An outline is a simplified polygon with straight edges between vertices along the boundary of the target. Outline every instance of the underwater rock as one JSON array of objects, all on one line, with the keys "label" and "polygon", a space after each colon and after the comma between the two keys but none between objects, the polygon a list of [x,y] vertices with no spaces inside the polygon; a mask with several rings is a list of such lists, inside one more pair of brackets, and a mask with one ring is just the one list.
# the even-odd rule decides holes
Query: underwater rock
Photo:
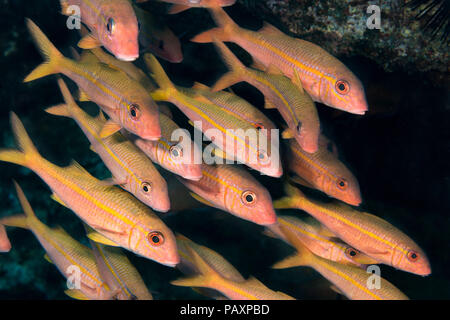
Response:
[{"label": "underwater rock", "polygon": [[[361,56],[366,57],[378,63],[385,71],[402,70],[409,71],[430,72],[432,79],[437,80],[448,79],[449,64],[448,43],[442,42],[438,36],[433,39],[430,32],[424,30],[424,21],[417,21],[415,18],[418,12],[404,6],[404,1],[381,1],[337,0],[324,0],[320,1],[306,0],[262,0],[256,1],[240,0],[242,4],[248,7],[262,19],[269,21],[294,35],[317,44],[336,56]],[[367,13],[368,6],[374,4],[381,8],[381,29],[368,29],[367,20],[372,15]]]}]

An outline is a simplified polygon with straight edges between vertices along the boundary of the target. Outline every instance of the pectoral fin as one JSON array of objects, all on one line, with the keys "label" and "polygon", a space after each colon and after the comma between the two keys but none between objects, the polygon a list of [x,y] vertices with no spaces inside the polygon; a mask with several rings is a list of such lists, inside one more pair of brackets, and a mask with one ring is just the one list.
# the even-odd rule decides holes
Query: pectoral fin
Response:
[{"label": "pectoral fin", "polygon": [[82,48],[83,49],[91,49],[96,48],[101,46],[101,45],[100,41],[91,34],[89,34],[85,36],[78,42],[78,47]]},{"label": "pectoral fin", "polygon": [[301,93],[304,93],[304,89],[302,84],[301,81],[298,71],[295,67],[294,69],[294,78],[293,76],[292,81],[297,87]]},{"label": "pectoral fin", "polygon": [[94,231],[90,231],[87,235],[88,238],[95,242],[110,246],[118,247],[119,245],[116,243],[108,239],[104,236],[99,233]]},{"label": "pectoral fin", "polygon": [[74,299],[81,300],[90,300],[85,294],[80,291],[82,290],[74,289],[69,289],[64,291],[65,293],[65,294]]},{"label": "pectoral fin", "polygon": [[285,129],[282,133],[282,138],[285,139],[290,139],[294,138],[294,132],[289,128]]},{"label": "pectoral fin", "polygon": [[68,206],[61,200],[59,196],[58,196],[54,193],[49,197],[53,200],[57,202],[63,206],[66,207]]},{"label": "pectoral fin", "polygon": [[190,192],[190,194],[193,198],[202,203],[208,206],[214,207],[216,206],[209,201],[196,194],[192,192]]},{"label": "pectoral fin", "polygon": [[44,259],[50,263],[53,264],[53,262],[50,257],[49,257],[47,253],[45,254],[44,255]]},{"label": "pectoral fin", "polygon": [[105,124],[101,130],[99,134],[100,138],[103,139],[108,137],[119,131],[122,127],[117,123],[110,120],[108,120]]}]

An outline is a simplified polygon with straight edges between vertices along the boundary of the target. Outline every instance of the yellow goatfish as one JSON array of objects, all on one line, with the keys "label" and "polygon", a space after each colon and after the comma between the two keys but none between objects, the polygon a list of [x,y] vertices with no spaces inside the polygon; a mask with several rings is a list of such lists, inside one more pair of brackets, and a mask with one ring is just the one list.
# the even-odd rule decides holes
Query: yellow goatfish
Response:
[{"label": "yellow goatfish", "polygon": [[[340,200],[354,206],[359,206],[362,200],[361,199],[360,189],[358,181],[349,169],[338,159],[337,152],[333,144],[327,139],[322,134],[319,138],[319,147],[318,151],[312,154],[305,152],[298,144],[295,140],[289,140],[289,144],[287,150],[287,160],[289,171],[294,172],[297,176],[292,179],[294,182],[299,183],[307,187],[319,190],[325,193],[329,196]],[[330,148],[335,151],[329,151]]]},{"label": "yellow goatfish", "polygon": [[278,209],[289,208],[294,208],[304,210],[324,225],[338,237],[351,246],[372,258],[380,262],[394,267],[401,270],[425,276],[431,274],[431,267],[425,254],[416,243],[405,234],[386,221],[378,217],[368,213],[358,211],[340,202],[324,203],[308,199],[300,190],[291,185],[287,184],[286,187],[287,197],[274,201],[274,207]]},{"label": "yellow goatfish", "polygon": [[[50,228],[44,224],[37,218],[23,192],[19,185],[14,181],[17,194],[25,215],[17,215],[0,219],[0,223],[8,226],[24,228],[31,230],[46,252],[45,258],[55,265],[62,274],[67,278],[73,279],[72,283],[75,287],[65,291],[66,294],[73,298],[83,300],[95,300],[112,299],[115,295],[101,278],[98,272],[92,250],[75,240],[61,228]],[[77,284],[80,287],[76,288]]]},{"label": "yellow goatfish", "polygon": [[350,246],[344,243],[331,234],[324,234],[321,224],[312,219],[308,219],[308,220],[290,216],[278,216],[277,223],[267,228],[265,233],[270,236],[273,235],[283,240],[292,245],[284,235],[280,227],[288,228],[311,252],[325,259],[326,259],[344,264],[352,265],[361,267],[364,264],[378,264],[376,260],[369,257]]},{"label": "yellow goatfish", "polygon": [[213,87],[213,91],[217,91],[229,87],[238,82],[245,81],[255,87],[263,93],[265,97],[265,108],[276,108],[280,113],[289,127],[283,133],[283,138],[294,138],[306,152],[312,153],[317,151],[318,147],[318,139],[320,132],[320,123],[316,107],[310,96],[303,89],[300,81],[294,82],[288,78],[281,74],[271,74],[260,71],[247,68],[222,42],[214,42],[220,51],[223,58],[231,71],[223,76]]},{"label": "yellow goatfish", "polygon": [[270,225],[276,222],[276,215],[274,211],[270,194],[252,175],[245,170],[236,166],[230,165],[211,165],[203,164],[202,169],[203,177],[198,181],[193,181],[179,178],[184,185],[193,192],[193,197],[205,204],[228,212],[238,217],[255,223],[261,225]]},{"label": "yellow goatfish", "polygon": [[176,174],[186,179],[198,181],[202,178],[201,164],[195,162],[195,155],[198,154],[201,161],[201,151],[197,144],[193,142],[187,134],[180,135],[185,130],[180,128],[177,124],[161,112],[160,117],[161,130],[162,136],[158,141],[153,141],[145,140],[135,136],[125,133],[124,134],[155,163],[167,170]]},{"label": "yellow goatfish", "polygon": [[184,87],[183,91],[190,95],[195,99],[199,101],[204,101],[205,98],[214,104],[220,107],[224,110],[250,123],[255,129],[260,130],[267,135],[270,142],[272,130],[277,129],[271,120],[266,117],[261,111],[240,97],[230,92],[222,91],[213,92],[208,86],[199,83],[195,83],[193,87],[188,89]]},{"label": "yellow goatfish", "polygon": [[[169,11],[170,14],[174,14],[182,12],[191,8],[209,8],[218,6],[220,7],[233,5],[237,0],[158,0],[160,1],[173,4]],[[146,2],[149,0],[138,0],[135,2],[140,3]]]},{"label": "yellow goatfish", "polygon": [[368,109],[364,89],[360,81],[344,64],[320,47],[310,42],[288,36],[276,28],[266,23],[264,27],[257,32],[241,28],[232,20],[222,8],[210,8],[215,20],[219,27],[205,32],[194,37],[192,41],[200,43],[212,42],[216,39],[226,42],[234,42],[249,52],[257,63],[269,70],[274,67],[280,70],[287,76],[292,79],[299,77],[305,90],[315,101],[323,103],[331,107],[356,114],[364,114]]},{"label": "yellow goatfish", "polygon": [[0,225],[0,252],[9,252],[11,248],[11,244],[7,235],[5,228],[1,223]]},{"label": "yellow goatfish", "polygon": [[89,49],[94,47],[103,46],[109,51],[113,53],[117,58],[126,61],[133,61],[139,57],[138,30],[138,22],[131,4],[128,0],[60,0],[63,14],[70,16],[76,14],[75,8],[79,9],[79,19],[90,29],[91,33],[87,35],[79,42],[79,46],[85,49]]},{"label": "yellow goatfish", "polygon": [[216,148],[214,152],[216,158],[237,160],[262,173],[274,177],[280,177],[282,174],[281,162],[278,156],[278,144],[267,141],[267,136],[262,134],[246,121],[230,113],[206,99],[206,101],[199,101],[184,93],[175,86],[170,80],[156,58],[150,54],[146,54],[144,57],[148,67],[160,88],[151,93],[152,97],[157,101],[166,101],[175,105],[190,119],[192,123],[201,122],[201,130],[207,138],[214,141],[213,143]]},{"label": "yellow goatfish", "polygon": [[103,245],[94,241],[90,240],[90,242],[97,265],[100,276],[107,284],[111,291],[118,292],[116,296],[116,300],[152,300],[153,298],[136,268],[131,263],[125,254],[122,249]]},{"label": "yellow goatfish", "polygon": [[106,137],[120,130],[121,127],[145,139],[156,140],[161,136],[158,113],[158,107],[149,95],[146,89],[124,72],[110,67],[103,63],[95,63],[91,61],[77,62],[63,56],[54,46],[40,29],[31,20],[27,19],[27,26],[46,62],[40,65],[27,76],[24,81],[28,82],[48,75],[60,73],[64,74],[76,83],[80,89],[80,101],[91,100],[96,103],[111,117],[102,130],[101,136]]},{"label": "yellow goatfish", "polygon": [[91,117],[78,106],[73,99],[66,85],[62,79],[58,79],[58,83],[66,104],[56,106],[46,109],[46,112],[56,115],[69,117],[74,119],[88,138],[91,144],[91,148],[99,155],[113,176],[111,180],[113,184],[119,185],[134,195],[141,201],[158,211],[167,212],[170,208],[170,201],[168,195],[167,184],[148,157],[131,142],[118,132],[102,140],[99,135],[101,129],[106,121],[101,110],[98,118]]},{"label": "yellow goatfish", "polygon": [[[245,280],[238,270],[233,266],[224,258],[216,252],[204,246],[199,245],[181,234],[176,234],[178,252],[182,261],[176,267],[187,276],[191,276],[200,273],[191,254],[190,253],[189,248],[197,252],[199,256],[222,276],[227,279],[237,282],[245,282]],[[197,289],[196,291],[206,296],[217,299],[224,299],[225,297],[217,291],[209,289],[203,288],[201,289]]]},{"label": "yellow goatfish", "polygon": [[[235,276],[231,278],[229,274],[230,267],[229,263],[223,264],[224,259],[217,254],[215,258],[211,256],[210,252],[203,250],[202,255],[198,252],[198,246],[195,250],[188,241],[184,241],[184,250],[186,250],[186,255],[185,259],[189,261],[194,265],[196,270],[198,270],[198,274],[188,278],[172,281],[171,284],[178,286],[209,288],[218,291],[231,300],[292,300],[295,299],[281,292],[276,292],[270,289],[254,277],[247,280],[238,279],[234,280]],[[211,259],[215,259],[215,263],[210,263]],[[209,259],[203,257],[209,255]],[[217,256],[221,258],[216,260]],[[222,272],[229,275],[223,275]]]},{"label": "yellow goatfish", "polygon": [[0,149],[0,160],[17,164],[28,168],[36,173],[50,188],[53,192],[52,197],[61,204],[69,208],[87,224],[98,232],[95,236],[96,241],[111,245],[121,246],[135,253],[168,266],[173,266],[179,263],[179,257],[177,253],[175,237],[171,231],[149,208],[126,191],[110,185],[95,178],[77,163],[64,168],[54,165],[42,157],[32,142],[21,122],[15,114],[11,112],[11,124],[19,149]]},{"label": "yellow goatfish", "polygon": [[[314,269],[332,283],[344,295],[348,298],[354,300],[406,300],[409,298],[388,281],[370,272],[354,266],[342,264],[325,259],[312,253],[294,233],[291,229],[281,225],[280,227],[289,242],[293,244],[297,251],[294,255],[290,256],[274,265],[273,268],[278,269],[289,268],[299,266],[308,266]],[[379,277],[373,281],[373,277]],[[380,282],[378,287],[376,280]]]}]

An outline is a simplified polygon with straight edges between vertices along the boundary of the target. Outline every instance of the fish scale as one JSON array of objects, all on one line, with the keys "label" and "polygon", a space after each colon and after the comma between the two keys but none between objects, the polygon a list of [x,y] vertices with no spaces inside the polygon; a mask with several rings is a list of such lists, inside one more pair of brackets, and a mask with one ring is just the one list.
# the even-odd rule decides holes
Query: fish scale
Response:
[{"label": "fish scale", "polygon": [[[0,160],[15,163],[29,168],[42,178],[58,198],[58,200],[77,214],[82,220],[109,240],[140,255],[164,264],[172,266],[179,262],[174,236],[164,223],[146,206],[124,190],[104,183],[95,178],[79,165],[75,163],[68,167],[62,168],[55,165],[46,160],[38,153],[17,116],[11,113],[11,122],[16,139],[22,151],[7,149],[0,150]],[[154,232],[159,232],[163,238],[163,243],[155,245],[148,236]]]}]

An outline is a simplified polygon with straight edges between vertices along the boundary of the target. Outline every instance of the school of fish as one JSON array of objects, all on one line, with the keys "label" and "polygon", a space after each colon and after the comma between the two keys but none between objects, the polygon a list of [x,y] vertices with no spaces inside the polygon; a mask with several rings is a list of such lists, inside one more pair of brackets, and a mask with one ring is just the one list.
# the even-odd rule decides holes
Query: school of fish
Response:
[{"label": "school of fish", "polygon": [[[33,21],[26,19],[29,32],[44,60],[23,81],[28,82],[55,74],[61,97],[61,104],[44,109],[51,115],[73,119],[86,137],[94,151],[112,174],[110,179],[99,180],[74,161],[67,167],[56,166],[39,153],[18,115],[10,112],[10,124],[18,148],[0,148],[0,160],[28,168],[41,178],[51,191],[51,198],[74,213],[83,223],[90,246],[84,245],[60,227],[50,228],[39,220],[18,183],[12,181],[23,213],[0,217],[0,253],[15,250],[5,227],[20,227],[31,231],[45,251],[45,259],[54,264],[64,277],[70,278],[70,267],[77,267],[81,274],[79,287],[65,290],[68,296],[81,300],[152,300],[152,295],[137,270],[127,257],[126,250],[169,267],[175,267],[186,276],[170,282],[175,286],[186,286],[212,299],[255,300],[292,300],[291,295],[271,289],[254,277],[244,278],[237,269],[218,253],[169,228],[160,213],[169,213],[197,206],[213,207],[265,228],[261,235],[278,239],[291,247],[296,252],[273,265],[274,269],[310,267],[330,282],[331,289],[350,299],[364,300],[405,299],[409,298],[386,279],[381,278],[379,288],[367,285],[373,273],[366,271],[368,266],[383,264],[424,277],[431,274],[431,266],[424,251],[411,238],[388,222],[374,215],[357,209],[362,201],[358,180],[340,159],[336,145],[321,133],[320,121],[315,102],[357,115],[364,115],[368,108],[362,83],[344,64],[320,47],[310,42],[294,38],[267,23],[257,32],[241,28],[222,7],[232,6],[236,0],[160,0],[171,4],[168,13],[175,14],[191,8],[204,8],[210,11],[217,27],[197,35],[191,41],[197,43],[213,43],[229,71],[213,85],[196,84],[188,88],[174,84],[155,55],[171,63],[183,62],[181,42],[162,20],[139,6],[144,0],[60,0],[61,13],[69,16],[77,6],[84,27],[77,49],[72,49],[72,58],[66,57]],[[240,82],[245,82],[259,90],[264,98],[264,109],[273,109],[280,113],[282,121],[274,122],[266,112],[226,89]],[[247,170],[253,170],[272,179],[284,179],[285,196],[275,201],[266,187]],[[249,53],[253,59],[251,67],[245,66],[224,42],[233,42]],[[201,139],[199,143],[172,118],[174,112],[184,114]],[[334,200],[325,202],[304,193],[298,185],[321,192]],[[97,103],[99,113],[92,117],[76,101]],[[290,209],[295,215],[277,215],[277,210]],[[139,68],[133,61],[140,59],[147,70]],[[79,89],[74,95],[68,88],[74,85]],[[207,162],[205,153],[216,162]],[[255,137],[247,136],[247,132],[255,132]],[[176,106],[169,109],[163,102]],[[263,143],[275,141],[281,144]]]}]

